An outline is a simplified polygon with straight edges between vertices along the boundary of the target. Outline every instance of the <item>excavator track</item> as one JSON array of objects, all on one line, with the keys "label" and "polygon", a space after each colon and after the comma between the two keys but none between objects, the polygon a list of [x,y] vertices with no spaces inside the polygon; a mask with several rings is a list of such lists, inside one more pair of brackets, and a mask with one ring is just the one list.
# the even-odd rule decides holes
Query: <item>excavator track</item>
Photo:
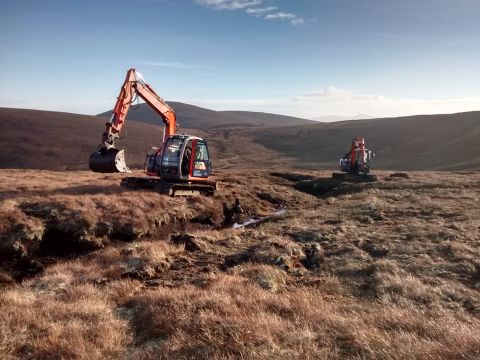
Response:
[{"label": "excavator track", "polygon": [[201,183],[186,182],[163,180],[163,179],[143,177],[126,177],[122,179],[120,186],[132,189],[148,189],[171,196],[196,196],[200,195],[209,196],[213,196],[217,188],[217,183],[214,181],[205,181]]}]

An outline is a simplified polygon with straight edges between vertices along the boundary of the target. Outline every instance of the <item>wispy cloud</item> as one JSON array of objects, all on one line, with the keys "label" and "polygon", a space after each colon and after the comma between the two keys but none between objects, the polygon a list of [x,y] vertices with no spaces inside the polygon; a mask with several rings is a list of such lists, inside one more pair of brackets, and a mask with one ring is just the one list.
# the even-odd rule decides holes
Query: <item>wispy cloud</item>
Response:
[{"label": "wispy cloud", "polygon": [[297,101],[314,101],[318,102],[327,101],[333,101],[356,100],[381,100],[385,99],[383,95],[358,94],[346,89],[342,89],[331,86],[324,88],[319,90],[308,92],[294,98]]},{"label": "wispy cloud", "polygon": [[246,13],[251,15],[259,17],[260,16],[264,16],[264,14],[269,13],[278,9],[277,7],[271,6],[270,7],[256,8],[248,8],[246,9]]},{"label": "wispy cloud", "polygon": [[257,6],[262,4],[263,0],[195,0],[198,4],[220,10],[237,10]]},{"label": "wispy cloud", "polygon": [[397,98],[380,95],[374,95],[354,92],[350,90],[337,88],[332,86],[318,90],[307,92],[294,96],[263,98],[219,98],[181,99],[185,102],[217,110],[244,110],[276,113],[306,118],[316,118],[322,116],[338,116],[355,119],[356,114],[368,114],[373,117],[385,117],[430,114],[453,113],[467,111],[478,111],[480,98],[457,98],[433,99],[411,98]]},{"label": "wispy cloud", "polygon": [[179,62],[173,62],[151,61],[140,61],[142,62],[137,62],[138,64],[146,66],[161,67],[179,69],[206,69],[206,67],[195,65],[187,64]]},{"label": "wispy cloud", "polygon": [[143,66],[160,67],[176,69],[201,69],[205,70],[214,68],[210,66],[204,66],[192,64],[188,64],[180,62],[152,61],[138,60],[134,61],[121,59],[117,60],[91,59],[93,60],[80,61],[81,64],[93,65],[114,65],[137,66],[141,65]]},{"label": "wispy cloud", "polygon": [[295,13],[282,11],[278,6],[261,6],[266,5],[264,0],[194,0],[198,4],[218,10],[242,10],[252,16],[266,20],[270,20],[289,21],[292,25],[297,26],[303,25],[308,21]]},{"label": "wispy cloud", "polygon": [[265,15],[264,19],[269,20],[277,20],[277,19],[281,20],[285,20],[292,19],[296,17],[296,15],[292,13],[280,12],[274,12],[276,13],[272,13]]},{"label": "wispy cloud", "polygon": [[301,17],[296,14],[289,12],[278,11],[266,14],[262,17],[266,20],[288,20],[290,21],[292,25],[298,26],[303,24],[306,22],[304,18]]},{"label": "wispy cloud", "polygon": [[[295,18],[291,20],[291,23],[296,26],[298,26],[303,25],[306,21],[306,20],[300,17],[295,17]],[[312,20],[310,21],[314,21],[316,20]]]}]

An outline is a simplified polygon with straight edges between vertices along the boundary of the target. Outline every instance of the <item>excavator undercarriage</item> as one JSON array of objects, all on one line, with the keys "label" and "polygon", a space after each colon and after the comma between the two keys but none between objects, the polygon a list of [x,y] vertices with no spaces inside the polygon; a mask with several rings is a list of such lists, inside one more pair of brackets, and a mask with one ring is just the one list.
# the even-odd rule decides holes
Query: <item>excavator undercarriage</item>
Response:
[{"label": "excavator undercarriage", "polygon": [[171,196],[196,196],[198,195],[213,196],[217,188],[217,183],[214,181],[206,181],[201,183],[181,182],[149,177],[126,177],[121,180],[121,186],[131,189],[148,189]]}]

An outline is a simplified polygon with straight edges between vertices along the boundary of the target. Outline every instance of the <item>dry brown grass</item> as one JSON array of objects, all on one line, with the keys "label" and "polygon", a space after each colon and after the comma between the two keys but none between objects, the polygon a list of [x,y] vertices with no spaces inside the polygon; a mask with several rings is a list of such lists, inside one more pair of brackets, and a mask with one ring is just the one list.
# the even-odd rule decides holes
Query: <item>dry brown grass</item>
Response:
[{"label": "dry brown grass", "polygon": [[[4,251],[3,278],[12,275],[30,261],[41,263],[44,269],[15,285],[5,285],[0,291],[0,353],[3,358],[77,359],[128,358],[134,359],[175,358],[258,358],[477,359],[480,355],[480,174],[410,173],[410,178],[388,178],[389,172],[379,173],[380,182],[324,194],[326,181],[314,178],[330,176],[326,172],[310,173],[314,182],[299,185],[303,177],[287,176],[290,180],[265,173],[237,176],[225,173],[217,174],[222,189],[214,198],[174,199],[148,192],[127,191],[118,187],[116,175],[99,176],[81,172],[75,177],[65,179],[63,173],[3,171],[0,189],[0,230],[2,245],[17,243],[25,247],[25,256],[15,264]],[[80,239],[101,239],[102,246],[81,255],[45,256],[38,252],[45,232],[52,223],[78,231],[70,233]],[[248,215],[265,215],[282,205],[288,209],[286,214],[263,223],[256,227],[236,230],[215,226],[221,222],[223,202],[230,203],[238,197]],[[111,208],[123,224],[132,223],[138,234],[127,243],[112,236],[115,226]],[[170,242],[170,234],[188,233],[195,246]],[[319,190],[318,198],[295,189]],[[205,215],[213,221],[205,223]]]},{"label": "dry brown grass", "polygon": [[135,358],[154,358],[162,353],[165,358],[176,357],[224,358],[229,357],[260,358],[335,358],[339,357],[378,358],[451,358],[460,355],[473,358],[479,354],[480,321],[458,313],[421,311],[411,307],[402,307],[392,304],[378,304],[339,297],[335,299],[326,296],[321,288],[291,289],[275,294],[256,286],[254,282],[243,280],[233,276],[220,275],[209,277],[206,288],[190,287],[179,289],[161,288],[147,292],[126,304],[132,310],[137,348]]},{"label": "dry brown grass", "polygon": [[129,340],[127,323],[116,315],[106,296],[98,289],[91,285],[80,285],[61,289],[57,287],[55,293],[44,293],[33,290],[14,288],[3,291],[0,296],[0,305],[2,309],[0,316],[1,331],[0,352],[6,356],[25,359],[55,359],[118,358],[125,355],[125,349]]}]

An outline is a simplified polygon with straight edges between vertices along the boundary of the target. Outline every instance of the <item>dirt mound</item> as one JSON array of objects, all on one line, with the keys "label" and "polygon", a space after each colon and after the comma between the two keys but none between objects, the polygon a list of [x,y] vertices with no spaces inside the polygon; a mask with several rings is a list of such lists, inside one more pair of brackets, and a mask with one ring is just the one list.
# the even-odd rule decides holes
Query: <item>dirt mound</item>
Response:
[{"label": "dirt mound", "polygon": [[[41,263],[47,263],[53,258],[69,258],[99,250],[116,242],[132,242],[155,237],[160,235],[164,237],[179,230],[229,228],[243,216],[259,216],[276,210],[270,198],[261,200],[257,197],[255,192],[232,196],[227,193],[213,197],[174,198],[149,190],[129,190],[119,186],[121,176],[97,174],[88,172],[78,172],[75,178],[66,178],[65,173],[12,171],[4,171],[9,180],[3,183],[0,193],[2,204],[0,211],[0,257],[4,262],[3,270],[10,271],[13,278],[20,279],[42,270]],[[182,243],[186,251],[202,250],[201,241],[192,237],[172,236],[173,243]],[[274,190],[271,196],[285,203],[286,195]],[[44,178],[49,178],[40,189],[37,184]],[[143,271],[132,270],[131,274]],[[76,185],[82,183],[81,189]],[[89,188],[86,194],[84,188]]]}]

